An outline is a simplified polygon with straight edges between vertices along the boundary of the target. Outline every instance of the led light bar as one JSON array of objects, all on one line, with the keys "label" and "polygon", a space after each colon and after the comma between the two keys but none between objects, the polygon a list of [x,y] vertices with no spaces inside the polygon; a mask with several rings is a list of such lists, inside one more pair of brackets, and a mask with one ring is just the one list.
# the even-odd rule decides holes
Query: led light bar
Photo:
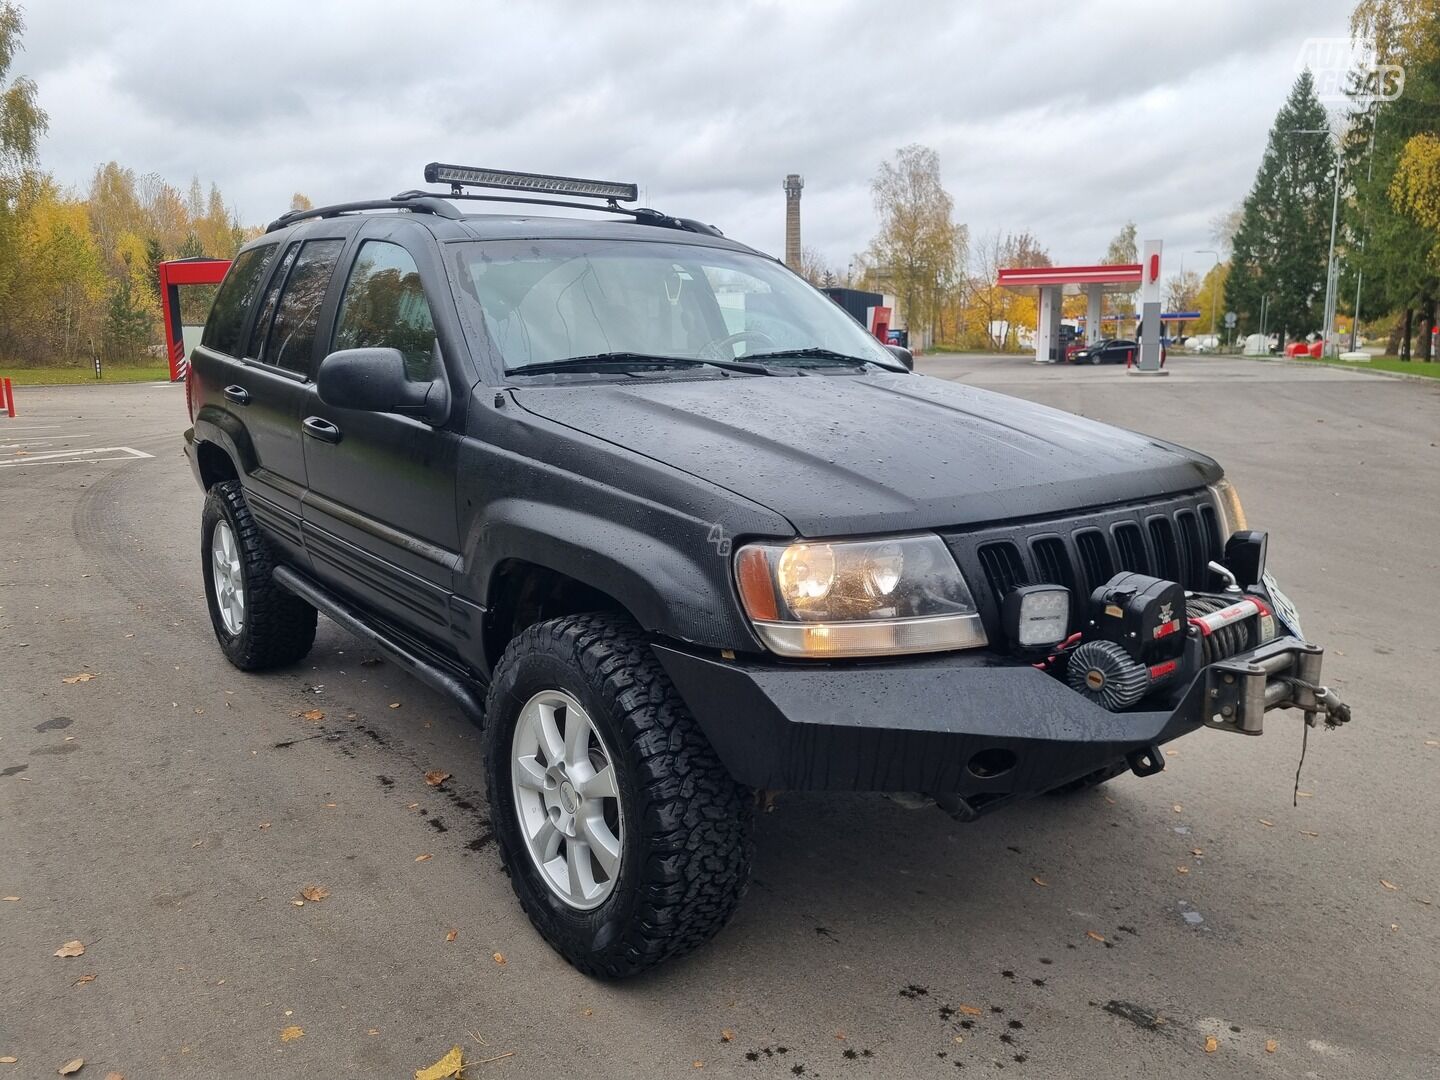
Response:
[{"label": "led light bar", "polygon": [[447,183],[459,186],[487,187],[564,196],[574,196],[633,202],[638,199],[638,187],[633,184],[540,174],[523,173],[504,170],[478,168],[432,162],[426,165],[424,175],[427,183]]}]

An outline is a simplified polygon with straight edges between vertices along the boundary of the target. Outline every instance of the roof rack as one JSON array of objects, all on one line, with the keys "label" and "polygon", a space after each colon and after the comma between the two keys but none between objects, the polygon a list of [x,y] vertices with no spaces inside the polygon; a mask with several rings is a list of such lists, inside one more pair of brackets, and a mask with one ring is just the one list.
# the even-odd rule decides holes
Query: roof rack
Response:
[{"label": "roof rack", "polygon": [[389,199],[364,200],[290,211],[277,218],[266,227],[266,233],[273,232],[302,220],[333,217],[352,212],[383,209],[407,210],[416,213],[426,213],[454,220],[460,219],[463,215],[453,206],[446,202],[436,193],[416,192],[403,193]]},{"label": "roof rack", "polygon": [[[548,206],[627,215],[636,223],[720,237],[724,235],[718,228],[695,220],[672,216],[650,208],[620,206],[618,201],[634,201],[639,195],[635,184],[442,164],[431,161],[424,169],[426,182],[451,184],[450,192],[407,190],[390,198],[344,203],[287,212],[270,223],[265,232],[272,232],[303,220],[332,217],[351,212],[388,209],[427,213],[452,220],[461,219],[464,215],[447,200],[463,200]],[[530,196],[479,194],[465,191],[465,187],[484,187],[605,200],[603,204]]]}]

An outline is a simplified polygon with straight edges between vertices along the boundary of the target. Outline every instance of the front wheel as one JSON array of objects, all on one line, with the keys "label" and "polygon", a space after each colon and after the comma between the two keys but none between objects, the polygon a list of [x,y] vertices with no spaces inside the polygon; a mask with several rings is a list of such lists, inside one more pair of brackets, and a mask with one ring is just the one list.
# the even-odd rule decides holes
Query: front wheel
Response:
[{"label": "front wheel", "polygon": [[584,973],[603,978],[627,977],[696,948],[717,934],[732,916],[749,882],[753,801],[749,791],[731,779],[635,625],[617,616],[594,614],[559,618],[529,628],[512,641],[497,666],[487,700],[484,751],[492,826],[515,892],[536,929],[567,961]]}]

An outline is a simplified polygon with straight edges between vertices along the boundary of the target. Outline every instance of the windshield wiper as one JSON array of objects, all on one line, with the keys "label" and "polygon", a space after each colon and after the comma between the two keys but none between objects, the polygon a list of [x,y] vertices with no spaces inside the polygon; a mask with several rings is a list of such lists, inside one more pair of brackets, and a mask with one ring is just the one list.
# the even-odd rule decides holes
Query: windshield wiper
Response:
[{"label": "windshield wiper", "polygon": [[761,365],[732,361],[656,355],[635,352],[617,351],[568,358],[557,361],[525,365],[504,369],[507,376],[579,371],[628,370],[637,367],[690,367],[705,366],[750,374],[771,375],[776,373]]},{"label": "windshield wiper", "polygon": [[747,354],[745,360],[753,362],[777,359],[814,359],[861,365],[874,363],[878,366],[886,366],[872,360],[821,347],[806,347]]}]

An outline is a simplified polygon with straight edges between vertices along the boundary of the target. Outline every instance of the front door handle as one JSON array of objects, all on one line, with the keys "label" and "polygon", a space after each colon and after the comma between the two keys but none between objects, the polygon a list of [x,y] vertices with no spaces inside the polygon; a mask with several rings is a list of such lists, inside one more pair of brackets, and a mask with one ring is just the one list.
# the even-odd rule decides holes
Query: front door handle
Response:
[{"label": "front door handle", "polygon": [[341,440],[341,431],[336,425],[319,417],[312,416],[302,420],[302,428],[306,435],[321,441],[334,444]]},{"label": "front door handle", "polygon": [[250,394],[244,387],[233,384],[224,388],[223,393],[226,399],[235,404],[243,406],[248,404],[250,400]]}]

